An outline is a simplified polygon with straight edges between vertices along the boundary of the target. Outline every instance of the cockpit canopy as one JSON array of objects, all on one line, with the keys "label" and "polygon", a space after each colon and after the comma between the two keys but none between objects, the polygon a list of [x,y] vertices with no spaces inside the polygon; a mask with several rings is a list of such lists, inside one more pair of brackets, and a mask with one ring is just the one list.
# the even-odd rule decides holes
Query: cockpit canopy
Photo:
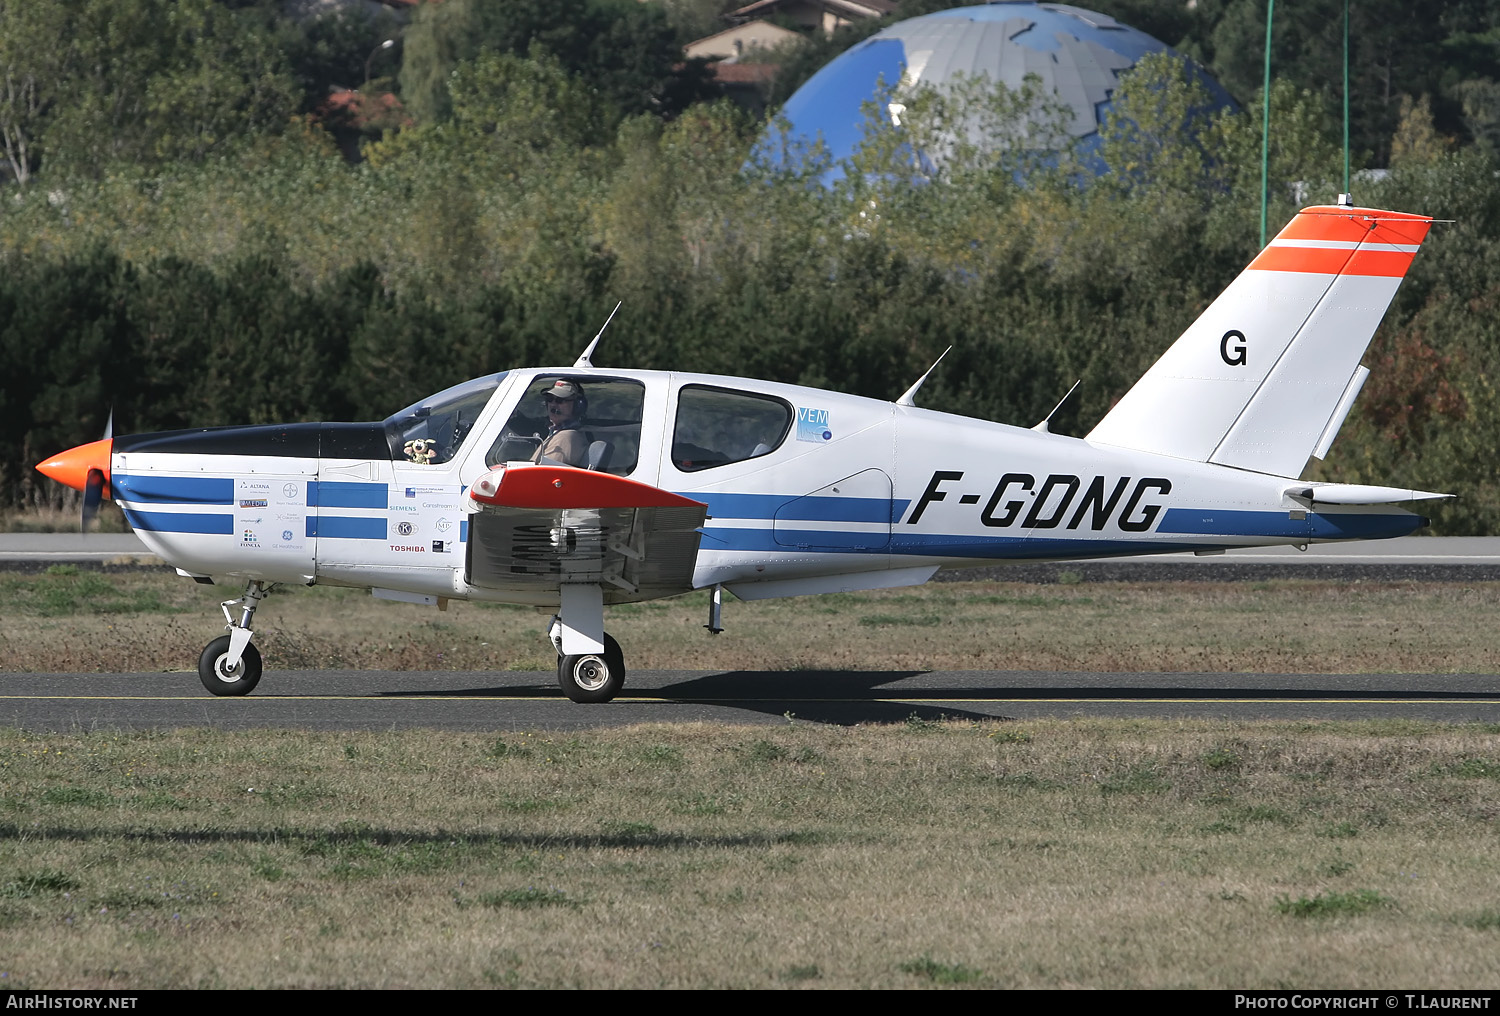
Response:
[{"label": "cockpit canopy", "polygon": [[446,463],[454,456],[508,372],[500,372],[462,383],[423,399],[387,418],[384,423],[393,459],[432,464]]}]

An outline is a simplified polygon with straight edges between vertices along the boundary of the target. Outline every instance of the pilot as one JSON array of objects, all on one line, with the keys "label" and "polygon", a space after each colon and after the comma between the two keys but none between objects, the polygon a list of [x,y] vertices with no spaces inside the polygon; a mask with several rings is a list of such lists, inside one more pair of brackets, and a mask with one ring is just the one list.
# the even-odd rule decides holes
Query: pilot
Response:
[{"label": "pilot", "polygon": [[580,429],[588,401],[579,383],[566,379],[557,379],[542,395],[548,418],[548,434],[532,457],[532,461],[558,463],[581,467],[586,461],[589,442],[585,433]]}]

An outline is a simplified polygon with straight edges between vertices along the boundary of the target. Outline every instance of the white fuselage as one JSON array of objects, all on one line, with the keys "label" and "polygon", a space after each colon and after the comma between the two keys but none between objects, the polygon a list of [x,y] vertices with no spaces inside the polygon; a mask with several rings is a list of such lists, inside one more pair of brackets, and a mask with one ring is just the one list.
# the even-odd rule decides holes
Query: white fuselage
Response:
[{"label": "white fuselage", "polygon": [[[1396,536],[1419,526],[1421,518],[1389,505],[1312,508],[1286,494],[1294,479],[1095,444],[1083,440],[811,388],[698,374],[580,368],[550,368],[507,371],[452,456],[442,463],[409,462],[395,453],[348,455],[235,451],[230,431],[212,453],[153,450],[151,443],[118,446],[111,463],[114,493],[145,543],[165,560],[192,576],[377,587],[433,597],[499,599],[504,595],[467,582],[466,546],[473,505],[465,492],[488,469],[518,406],[540,379],[567,376],[599,390],[607,380],[637,382],[645,389],[628,439],[638,445],[628,477],[708,504],[691,586],[723,584],[745,599],[922,582],[940,567],[1013,560],[1038,561]],[[778,443],[762,442],[735,461],[685,468],[680,398],[685,386],[699,392],[741,392],[790,411],[790,422]]]}]

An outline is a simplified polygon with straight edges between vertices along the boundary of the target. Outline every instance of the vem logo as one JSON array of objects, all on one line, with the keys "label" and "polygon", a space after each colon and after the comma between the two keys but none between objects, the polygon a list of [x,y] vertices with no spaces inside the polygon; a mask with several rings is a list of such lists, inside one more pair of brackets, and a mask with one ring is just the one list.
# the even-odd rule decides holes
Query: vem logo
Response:
[{"label": "vem logo", "polygon": [[829,410],[797,407],[797,440],[801,441],[824,442],[832,439]]}]

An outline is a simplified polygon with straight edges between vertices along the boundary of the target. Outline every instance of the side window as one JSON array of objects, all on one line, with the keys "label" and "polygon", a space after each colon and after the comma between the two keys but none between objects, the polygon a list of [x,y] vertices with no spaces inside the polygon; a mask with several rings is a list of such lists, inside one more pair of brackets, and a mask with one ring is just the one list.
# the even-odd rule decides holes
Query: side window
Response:
[{"label": "side window", "polygon": [[671,448],[672,463],[681,471],[690,472],[747,460],[767,454],[781,445],[789,431],[792,418],[791,406],[777,398],[700,385],[686,385],[680,390]]},{"label": "side window", "polygon": [[633,472],[638,462],[645,389],[640,381],[560,375],[542,375],[532,381],[485,458],[488,465],[520,461],[543,461],[623,475]]}]

